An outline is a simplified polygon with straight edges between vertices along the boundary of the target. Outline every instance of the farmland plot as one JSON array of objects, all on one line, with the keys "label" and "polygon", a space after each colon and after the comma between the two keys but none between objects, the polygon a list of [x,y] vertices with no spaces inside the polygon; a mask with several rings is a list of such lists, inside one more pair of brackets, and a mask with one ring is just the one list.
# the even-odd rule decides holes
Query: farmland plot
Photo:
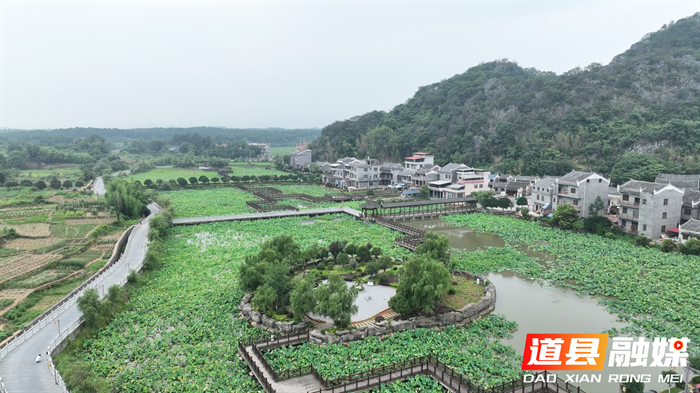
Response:
[{"label": "farmland plot", "polygon": [[17,277],[30,271],[38,268],[52,261],[60,258],[62,256],[55,254],[37,254],[39,255],[29,254],[4,265],[0,266],[0,282],[2,282]]},{"label": "farmland plot", "polygon": [[250,193],[233,188],[213,188],[215,189],[191,190],[187,190],[167,192],[161,192],[161,194],[169,196],[175,209],[177,217],[195,217],[234,214],[249,213],[254,213],[255,211],[246,205],[246,201],[260,201]]},{"label": "farmland plot", "polygon": [[0,229],[7,227],[14,229],[18,235],[26,237],[47,237],[51,236],[50,224],[42,223],[33,223],[29,224],[7,225],[0,225]]}]

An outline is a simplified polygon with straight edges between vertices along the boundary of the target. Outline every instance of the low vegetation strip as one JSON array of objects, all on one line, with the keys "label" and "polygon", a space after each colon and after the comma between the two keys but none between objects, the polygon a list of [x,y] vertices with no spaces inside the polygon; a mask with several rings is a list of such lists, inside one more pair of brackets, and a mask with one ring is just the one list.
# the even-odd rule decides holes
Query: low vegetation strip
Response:
[{"label": "low vegetation strip", "polygon": [[688,337],[695,342],[700,341],[700,307],[700,288],[697,284],[700,280],[700,257],[673,253],[664,253],[657,249],[636,246],[622,240],[616,240],[589,234],[582,234],[550,228],[544,228],[533,222],[484,214],[445,216],[445,220],[455,225],[470,227],[482,232],[490,232],[500,235],[511,245],[526,244],[533,250],[556,255],[556,261],[544,263],[538,268],[531,259],[512,249],[502,252],[488,250],[480,253],[478,257],[456,256],[456,262],[460,268],[467,270],[499,270],[503,268],[515,270],[529,277],[576,289],[587,294],[603,296],[601,300],[615,313],[632,325],[623,331],[634,336]]},{"label": "low vegetation strip", "polygon": [[321,345],[307,343],[294,347],[284,347],[262,352],[264,356],[276,372],[313,365],[321,376],[329,380],[369,371],[373,369],[419,357],[433,354],[477,385],[484,387],[497,386],[520,376],[519,366],[522,361],[513,348],[491,339],[507,337],[517,327],[516,323],[505,320],[502,316],[493,315],[461,328],[450,326],[442,330],[421,329],[399,332],[384,340],[372,337],[342,345]]}]

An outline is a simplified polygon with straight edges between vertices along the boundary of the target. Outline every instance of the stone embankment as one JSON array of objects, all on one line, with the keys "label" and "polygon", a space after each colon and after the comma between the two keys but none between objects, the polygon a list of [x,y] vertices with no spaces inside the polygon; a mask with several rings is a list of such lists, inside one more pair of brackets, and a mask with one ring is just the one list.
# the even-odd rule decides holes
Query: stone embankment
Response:
[{"label": "stone embankment", "polygon": [[[429,317],[425,316],[413,317],[403,320],[386,320],[367,326],[344,330],[337,330],[333,333],[329,331],[314,330],[310,331],[310,341],[318,344],[331,343],[340,343],[361,340],[369,336],[382,336],[401,331],[419,328],[436,328],[450,325],[463,326],[491,313],[495,309],[496,299],[496,290],[494,284],[490,283],[484,287],[484,294],[478,302],[468,304],[460,309]],[[242,316],[254,326],[263,327],[273,331],[279,331],[286,334],[303,332],[307,327],[305,323],[283,322],[277,321],[272,318],[253,309],[251,302],[252,294],[248,293],[241,299],[240,308]],[[461,275],[485,282],[484,277],[466,272],[456,271],[453,275]]]}]

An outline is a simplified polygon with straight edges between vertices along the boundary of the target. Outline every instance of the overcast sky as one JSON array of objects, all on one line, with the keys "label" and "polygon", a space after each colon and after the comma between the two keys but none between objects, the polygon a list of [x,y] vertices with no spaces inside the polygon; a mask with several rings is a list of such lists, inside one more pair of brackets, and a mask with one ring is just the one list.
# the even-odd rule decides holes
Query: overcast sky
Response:
[{"label": "overcast sky", "polygon": [[1,2],[1,101],[0,127],[22,128],[196,126],[314,128],[374,110],[388,110],[410,98],[420,86],[430,84],[463,72],[481,62],[507,58],[525,66],[560,73],[595,62],[605,64],[645,35],[666,23],[700,12],[700,0],[643,2],[487,1],[482,2],[388,1],[163,2],[89,1]]}]

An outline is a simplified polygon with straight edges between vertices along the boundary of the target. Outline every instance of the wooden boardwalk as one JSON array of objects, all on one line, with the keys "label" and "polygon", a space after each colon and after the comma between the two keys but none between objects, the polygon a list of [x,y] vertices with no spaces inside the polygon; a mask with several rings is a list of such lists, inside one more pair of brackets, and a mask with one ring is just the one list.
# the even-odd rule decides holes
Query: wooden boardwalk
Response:
[{"label": "wooden boardwalk", "polygon": [[269,219],[291,217],[316,216],[330,214],[347,214],[356,218],[360,218],[361,214],[358,210],[347,207],[311,209],[296,211],[278,211],[255,213],[239,214],[203,217],[181,218],[172,219],[174,225],[194,225],[226,221],[241,221],[250,220]]}]

